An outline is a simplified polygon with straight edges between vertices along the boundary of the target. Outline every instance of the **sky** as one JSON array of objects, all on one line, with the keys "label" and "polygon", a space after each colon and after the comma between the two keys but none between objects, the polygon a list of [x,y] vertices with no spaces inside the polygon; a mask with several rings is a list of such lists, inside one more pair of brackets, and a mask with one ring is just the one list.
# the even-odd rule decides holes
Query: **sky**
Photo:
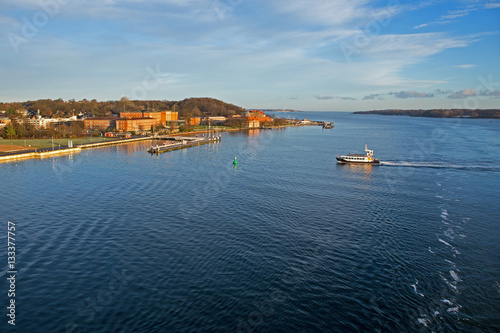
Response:
[{"label": "sky", "polygon": [[360,0],[49,0],[0,0],[0,102],[11,102],[50,98],[75,99],[118,100],[123,97],[144,100],[180,100],[191,97],[212,97],[247,108],[311,110],[316,111],[344,111],[390,109],[469,108],[500,108],[500,0],[413,1],[393,0],[376,1]]}]

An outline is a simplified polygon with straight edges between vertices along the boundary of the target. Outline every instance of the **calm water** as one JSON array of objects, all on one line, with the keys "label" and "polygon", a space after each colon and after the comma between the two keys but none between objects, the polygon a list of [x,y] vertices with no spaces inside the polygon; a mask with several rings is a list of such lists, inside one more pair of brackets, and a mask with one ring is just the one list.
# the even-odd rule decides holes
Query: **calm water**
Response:
[{"label": "calm water", "polygon": [[[147,155],[145,143],[90,150],[71,157],[0,164],[2,184],[0,195],[1,240],[2,279],[0,299],[4,313],[0,331],[12,329],[7,323],[6,240],[8,220],[17,223],[16,331],[21,332],[433,332],[492,332],[500,330],[500,123],[483,120],[452,120],[325,113],[286,113],[280,115],[336,122],[333,130],[309,127],[224,134],[222,142],[154,156]],[[363,152],[365,142],[383,162],[381,166],[336,166],[335,154]],[[238,157],[239,167],[233,168],[233,156]]]}]

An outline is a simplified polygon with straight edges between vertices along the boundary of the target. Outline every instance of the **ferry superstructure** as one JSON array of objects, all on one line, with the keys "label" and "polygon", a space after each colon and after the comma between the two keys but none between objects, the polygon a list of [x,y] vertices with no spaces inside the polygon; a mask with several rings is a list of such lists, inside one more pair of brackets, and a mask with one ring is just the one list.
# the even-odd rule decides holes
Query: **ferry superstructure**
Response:
[{"label": "ferry superstructure", "polygon": [[361,154],[353,154],[337,156],[336,158],[339,164],[353,163],[354,164],[379,164],[380,160],[373,157],[373,150],[369,150],[365,144],[365,150],[366,154],[365,155]]}]

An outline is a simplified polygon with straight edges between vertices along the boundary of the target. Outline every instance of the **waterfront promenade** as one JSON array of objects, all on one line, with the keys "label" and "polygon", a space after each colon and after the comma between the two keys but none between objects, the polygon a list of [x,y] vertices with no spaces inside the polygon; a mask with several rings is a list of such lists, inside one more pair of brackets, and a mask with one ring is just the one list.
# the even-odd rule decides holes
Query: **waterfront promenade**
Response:
[{"label": "waterfront promenade", "polygon": [[23,159],[52,157],[54,156],[78,153],[85,149],[89,149],[103,147],[113,145],[122,144],[155,139],[151,136],[143,136],[141,137],[129,138],[112,140],[81,144],[74,145],[73,147],[59,145],[48,148],[31,148],[20,150],[0,153],[0,163],[3,162],[13,161]]}]

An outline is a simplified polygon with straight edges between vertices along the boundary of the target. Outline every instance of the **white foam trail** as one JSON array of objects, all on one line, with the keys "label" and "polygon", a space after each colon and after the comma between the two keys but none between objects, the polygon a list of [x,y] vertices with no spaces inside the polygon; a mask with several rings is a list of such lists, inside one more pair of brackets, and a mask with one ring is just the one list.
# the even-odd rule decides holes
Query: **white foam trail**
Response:
[{"label": "white foam trail", "polygon": [[457,290],[457,286],[453,283],[452,283],[447,279],[443,276],[441,274],[441,277],[446,284],[455,290]]},{"label": "white foam trail", "polygon": [[453,303],[447,299],[443,299],[442,302],[450,306],[453,306]]},{"label": "white foam trail", "polygon": [[453,262],[447,259],[445,259],[445,261],[452,265],[454,267],[456,267],[456,264]]},{"label": "white foam trail", "polygon": [[443,169],[451,169],[468,170],[485,171],[489,171],[498,172],[500,169],[498,166],[489,164],[488,165],[472,164],[455,164],[447,162],[419,162],[397,161],[381,161],[380,164],[381,165],[396,167],[432,168]]},{"label": "white foam trail", "polygon": [[447,246],[454,248],[453,247],[453,246],[447,242],[443,240],[440,238],[438,238],[438,241],[446,245]]},{"label": "white foam trail", "polygon": [[455,307],[447,309],[447,312],[454,313],[458,313],[460,309],[460,306],[456,306],[458,307]]},{"label": "white foam trail", "polygon": [[445,236],[452,240],[456,239],[455,238],[455,231],[454,233],[453,229],[449,228],[444,233]]},{"label": "white foam trail", "polygon": [[413,287],[415,293],[421,296],[421,297],[425,297],[422,293],[418,292],[417,287],[418,283],[419,283],[417,279],[416,280],[415,284],[410,285]]},{"label": "white foam trail", "polygon": [[430,320],[426,318],[418,318],[418,323],[424,325],[426,328],[430,322]]},{"label": "white foam trail", "polygon": [[429,252],[434,254],[434,253],[431,248],[430,246],[429,248]]},{"label": "white foam trail", "polygon": [[450,269],[450,274],[453,279],[457,282],[458,282],[462,281],[455,271],[451,270]]}]

